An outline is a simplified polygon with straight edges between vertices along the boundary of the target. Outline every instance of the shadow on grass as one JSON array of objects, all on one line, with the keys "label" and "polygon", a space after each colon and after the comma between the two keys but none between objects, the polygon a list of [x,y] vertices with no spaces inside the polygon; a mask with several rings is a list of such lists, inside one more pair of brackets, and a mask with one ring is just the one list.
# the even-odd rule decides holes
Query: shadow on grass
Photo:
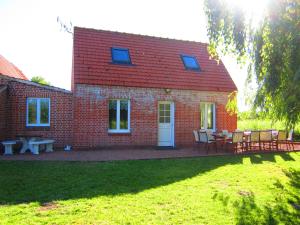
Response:
[{"label": "shadow on grass", "polygon": [[213,199],[220,201],[225,207],[229,206],[232,210],[232,205],[235,214],[236,222],[235,224],[243,225],[264,224],[272,225],[279,224],[283,224],[296,225],[300,224],[300,172],[293,169],[287,170],[289,171],[284,171],[289,180],[288,185],[283,185],[278,179],[274,185],[277,190],[274,200],[267,205],[259,205],[258,201],[257,201],[253,192],[241,191],[237,193],[240,197],[236,200],[230,200],[232,197],[225,194],[226,193],[218,192],[214,194]]},{"label": "shadow on grass", "polygon": [[[124,194],[137,193],[141,191],[166,185],[199,175],[204,173],[226,165],[243,164],[243,158],[248,156],[221,156],[217,157],[207,157],[187,159],[165,160],[150,160],[128,161],[99,163],[91,162],[6,162],[0,162],[0,205],[9,204],[15,204],[33,202],[45,203],[60,200],[84,198],[90,198],[98,196],[111,196]],[[264,161],[275,161],[274,154],[263,154],[258,157],[260,160],[252,160],[252,163],[261,163]],[[293,160],[285,155],[288,153],[278,153],[284,160]],[[250,204],[253,199],[249,198],[244,200],[246,204]]]}]

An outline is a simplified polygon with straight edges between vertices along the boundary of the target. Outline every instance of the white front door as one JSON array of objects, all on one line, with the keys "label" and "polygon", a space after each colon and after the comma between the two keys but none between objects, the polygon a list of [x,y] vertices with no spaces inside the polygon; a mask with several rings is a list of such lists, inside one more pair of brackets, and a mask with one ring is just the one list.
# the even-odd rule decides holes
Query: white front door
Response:
[{"label": "white front door", "polygon": [[158,146],[174,146],[174,103],[172,102],[162,101],[164,102],[159,102],[158,107]]}]

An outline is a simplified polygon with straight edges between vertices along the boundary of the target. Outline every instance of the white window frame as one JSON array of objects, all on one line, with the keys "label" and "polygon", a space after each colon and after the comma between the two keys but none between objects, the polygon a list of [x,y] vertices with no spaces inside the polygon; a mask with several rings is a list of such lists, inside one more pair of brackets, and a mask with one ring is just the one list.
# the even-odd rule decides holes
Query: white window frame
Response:
[{"label": "white window frame", "polygon": [[[26,99],[26,126],[31,127],[43,127],[50,126],[51,114],[51,100],[50,98],[39,98],[31,97]],[[37,109],[36,107],[37,113],[37,123],[33,124],[30,124],[29,121],[29,117],[28,119],[29,113],[29,100],[33,100],[31,99],[36,99],[37,101]],[[48,123],[43,123],[43,124],[39,121],[41,121],[40,108],[40,104],[41,100],[44,100],[47,99],[48,101],[49,114],[49,118]]]},{"label": "white window frame", "polygon": [[[205,104],[205,108],[204,123],[204,127],[203,127],[199,127],[202,129],[216,131],[216,104],[213,102],[200,102],[200,107],[199,105],[200,113],[200,126],[201,126],[201,116],[202,118],[201,111],[201,104]],[[207,117],[208,105],[212,105],[211,104],[213,105],[213,128],[211,129],[207,129],[208,119]]]},{"label": "white window frame", "polygon": [[[109,101],[117,101],[117,110],[116,117],[117,115],[116,122],[116,129],[108,129],[108,132],[111,133],[130,133],[130,116],[131,112],[130,101],[129,99],[109,99]],[[127,117],[128,123],[128,128],[126,129],[120,129],[120,101],[127,101],[128,103],[128,119]]]}]

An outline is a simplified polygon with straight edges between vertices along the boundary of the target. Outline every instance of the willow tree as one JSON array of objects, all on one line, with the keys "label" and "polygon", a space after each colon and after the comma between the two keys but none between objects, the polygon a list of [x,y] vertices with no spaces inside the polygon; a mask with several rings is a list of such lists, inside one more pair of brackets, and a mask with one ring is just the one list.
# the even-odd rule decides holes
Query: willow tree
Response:
[{"label": "willow tree", "polygon": [[[300,0],[270,0],[264,9],[263,14],[259,23],[254,23],[254,18],[248,15],[245,10],[231,4],[234,1],[210,0],[205,0],[205,10],[208,20],[208,36],[210,41],[209,50],[212,55],[216,57],[220,54],[234,54],[239,63],[248,63],[248,81],[256,82],[257,89],[255,95],[253,103],[253,107],[262,111],[267,115],[276,120],[282,120],[286,122],[287,127],[294,127],[296,123],[300,121]],[[257,8],[261,7],[258,3]]]}]

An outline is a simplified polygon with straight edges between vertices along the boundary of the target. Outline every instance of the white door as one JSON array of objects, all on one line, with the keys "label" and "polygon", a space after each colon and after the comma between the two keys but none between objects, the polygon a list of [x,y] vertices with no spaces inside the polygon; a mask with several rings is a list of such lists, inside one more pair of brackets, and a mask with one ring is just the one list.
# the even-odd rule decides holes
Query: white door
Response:
[{"label": "white door", "polygon": [[158,107],[158,146],[174,146],[174,104],[173,102],[169,102],[163,101],[165,102],[159,102]]}]

